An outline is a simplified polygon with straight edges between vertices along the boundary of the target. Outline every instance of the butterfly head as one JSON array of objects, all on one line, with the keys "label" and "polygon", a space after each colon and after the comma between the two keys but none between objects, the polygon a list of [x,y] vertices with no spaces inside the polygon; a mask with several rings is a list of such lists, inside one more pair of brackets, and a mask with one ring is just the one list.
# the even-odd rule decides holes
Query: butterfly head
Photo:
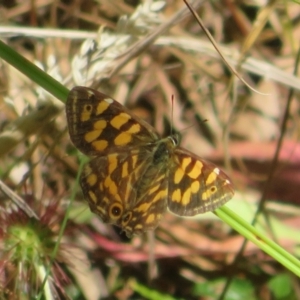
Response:
[{"label": "butterfly head", "polygon": [[167,137],[172,143],[174,147],[178,146],[180,143],[181,138],[179,134],[178,133],[174,133],[176,134],[173,134]]}]

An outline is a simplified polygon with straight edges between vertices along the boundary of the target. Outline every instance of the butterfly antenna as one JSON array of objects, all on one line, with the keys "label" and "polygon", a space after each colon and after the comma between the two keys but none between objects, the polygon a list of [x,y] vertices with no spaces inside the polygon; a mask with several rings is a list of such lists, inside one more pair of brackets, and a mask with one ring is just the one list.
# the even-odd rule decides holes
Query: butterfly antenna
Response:
[{"label": "butterfly antenna", "polygon": [[171,99],[171,135],[173,135],[173,127],[174,121],[173,123],[174,109],[174,94],[172,94]]},{"label": "butterfly antenna", "polygon": [[[192,124],[182,129],[180,132],[182,132],[197,125],[199,123],[193,122]],[[208,122],[208,119],[203,119],[205,120],[201,120],[201,124],[204,123]]]}]

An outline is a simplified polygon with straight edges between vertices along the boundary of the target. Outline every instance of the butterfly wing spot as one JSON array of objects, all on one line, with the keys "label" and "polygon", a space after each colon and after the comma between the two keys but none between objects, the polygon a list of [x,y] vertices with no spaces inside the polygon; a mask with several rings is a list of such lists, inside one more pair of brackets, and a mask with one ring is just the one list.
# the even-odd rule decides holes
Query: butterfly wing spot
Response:
[{"label": "butterfly wing spot", "polygon": [[118,164],[118,162],[117,155],[109,155],[108,158],[108,173],[111,174],[112,174],[113,171],[117,168]]},{"label": "butterfly wing spot", "polygon": [[186,169],[190,164],[192,160],[192,158],[190,157],[186,157],[182,160],[181,167],[183,170],[184,172]]},{"label": "butterfly wing spot", "polygon": [[175,170],[174,178],[174,182],[175,184],[179,184],[183,178],[185,174],[182,168],[177,168],[176,172]]},{"label": "butterfly wing spot", "polygon": [[200,184],[198,181],[194,181],[190,186],[189,189],[188,187],[182,195],[180,187],[179,189],[178,187],[173,193],[171,198],[173,202],[181,203],[181,204],[185,206],[189,204],[190,203],[192,194],[194,194],[198,193],[200,188]]},{"label": "butterfly wing spot", "polygon": [[216,181],[218,174],[219,176],[220,170],[217,168],[215,168],[208,176],[206,180],[206,184],[209,185],[214,182]]},{"label": "butterfly wing spot", "polygon": [[125,132],[127,132],[131,134],[136,134],[140,132],[141,130],[141,126],[138,124],[134,124]]},{"label": "butterfly wing spot", "polygon": [[231,185],[231,183],[227,178],[224,183],[224,186],[229,185]]},{"label": "butterfly wing spot", "polygon": [[133,215],[131,211],[129,212],[127,212],[122,218],[122,223],[121,223],[123,227],[127,226],[127,225],[130,221],[131,220]]},{"label": "butterfly wing spot", "polygon": [[93,126],[94,128],[94,130],[87,132],[84,137],[86,142],[89,143],[90,143],[96,140],[102,133],[104,128],[105,129],[107,125],[107,122],[103,120],[98,120],[100,121],[95,122]]},{"label": "butterfly wing spot", "polygon": [[[141,125],[137,123],[133,123],[130,128],[125,131],[121,132],[119,135],[118,134],[114,140],[114,144],[118,146],[126,145],[132,141],[132,135],[135,134],[139,133],[141,130]],[[130,115],[126,113],[120,113],[120,114],[114,117],[110,122],[111,126],[115,128],[116,129],[121,131],[121,127],[127,123],[131,119],[132,119]]]},{"label": "butterfly wing spot", "polygon": [[128,176],[129,175],[128,166],[129,168],[128,164],[128,161],[125,161],[122,166],[122,175],[121,173],[122,178],[124,178]]},{"label": "butterfly wing spot", "polygon": [[118,130],[120,130],[121,127],[128,122],[131,118],[131,116],[126,113],[120,113],[120,114],[114,117],[110,122],[111,126]]},{"label": "butterfly wing spot", "polygon": [[217,187],[215,186],[213,186],[211,187],[204,192],[202,194],[202,200],[205,201],[210,200],[213,195],[217,192]]},{"label": "butterfly wing spot", "polygon": [[182,190],[178,188],[178,189],[175,190],[172,195],[172,201],[175,202],[180,203],[180,202],[182,198],[181,191]]},{"label": "butterfly wing spot", "polygon": [[100,101],[98,105],[97,104],[96,113],[97,116],[101,114],[105,111],[107,110],[111,103],[110,103],[105,99],[104,101]]},{"label": "butterfly wing spot", "polygon": [[138,156],[137,155],[133,155],[131,158],[132,162],[132,168],[135,169],[136,167],[137,162],[138,158]]},{"label": "butterfly wing spot", "polygon": [[198,178],[202,171],[203,166],[203,162],[202,164],[199,160],[197,160],[194,165],[192,169],[187,174],[190,178],[194,179]]},{"label": "butterfly wing spot", "polygon": [[97,140],[92,142],[92,146],[94,149],[95,150],[101,152],[104,150],[108,147],[108,141],[106,140]]},{"label": "butterfly wing spot", "polygon": [[97,180],[97,175],[95,173],[91,173],[93,174],[88,175],[86,179],[86,180],[89,185],[90,186],[94,186],[97,182],[98,178]]},{"label": "butterfly wing spot", "polygon": [[92,112],[92,106],[89,104],[87,104],[83,106],[83,110],[80,115],[80,120],[81,122],[85,122],[89,120],[90,120],[90,119]]},{"label": "butterfly wing spot", "polygon": [[136,212],[140,212],[147,213],[147,212],[149,209],[151,205],[151,203],[144,203],[140,205],[133,210]]},{"label": "butterfly wing spot", "polygon": [[111,98],[106,98],[103,100],[109,104],[111,104],[116,101]]},{"label": "butterfly wing spot", "polygon": [[83,171],[81,176],[84,177],[85,177],[93,173],[93,171],[91,167],[87,164],[87,165],[84,166]]},{"label": "butterfly wing spot", "polygon": [[150,195],[154,193],[159,189],[160,185],[159,184],[155,186],[150,188],[148,194]]},{"label": "butterfly wing spot", "polygon": [[118,201],[122,201],[119,195],[118,194],[118,188],[116,184],[111,178],[110,176],[107,176],[104,181],[104,187],[106,187],[111,195],[113,195]]},{"label": "butterfly wing spot", "polygon": [[102,216],[106,216],[107,215],[107,211],[100,206],[96,206],[96,212]]},{"label": "butterfly wing spot", "polygon": [[101,130],[95,130],[87,132],[84,136],[85,141],[88,143],[90,143],[94,141],[101,135],[102,131],[103,130],[99,131]]},{"label": "butterfly wing spot", "polygon": [[111,202],[109,198],[105,197],[103,197],[102,199],[102,203],[103,202],[107,205]]},{"label": "butterfly wing spot", "polygon": [[104,190],[103,182],[101,181],[99,185],[99,188],[102,193]]},{"label": "butterfly wing spot", "polygon": [[94,203],[96,204],[97,202],[97,198],[94,192],[90,190],[89,189],[88,194],[90,198],[93,202]]},{"label": "butterfly wing spot", "polygon": [[164,189],[157,193],[153,199],[153,203],[154,203],[160,200],[165,199],[166,199],[168,194],[167,189]]},{"label": "butterfly wing spot", "polygon": [[145,223],[149,225],[149,224],[154,223],[154,222],[156,219],[156,215],[152,213],[150,214],[149,214],[145,222]]},{"label": "butterfly wing spot", "polygon": [[192,159],[190,158],[192,157],[184,157],[182,161],[180,167],[178,167],[174,175],[174,180],[175,184],[179,184],[183,178],[184,177],[186,168],[190,165]]},{"label": "butterfly wing spot", "polygon": [[189,189],[185,189],[187,190],[183,193],[181,201],[181,204],[185,206],[189,204],[191,200],[191,192],[192,194],[191,188],[187,188]]},{"label": "butterfly wing spot", "polygon": [[114,143],[116,146],[120,146],[128,144],[132,139],[132,135],[127,132],[122,132],[114,139]]},{"label": "butterfly wing spot", "polygon": [[[147,217],[145,221],[145,225],[140,227],[143,232],[145,229],[145,227],[143,226],[147,225],[148,227],[148,229],[153,228],[154,228],[158,225],[157,224],[163,215],[159,213],[156,214],[154,213],[148,214],[150,215],[145,214]],[[141,225],[139,224],[138,224],[133,228],[137,229],[137,226]]]},{"label": "butterfly wing spot", "polygon": [[199,181],[194,181],[191,185],[191,192],[194,194],[198,193],[199,189],[200,189],[200,185]]},{"label": "butterfly wing spot", "polygon": [[123,207],[121,203],[118,203],[116,202],[112,204],[109,208],[109,216],[111,220],[115,220],[119,219],[123,212]]},{"label": "butterfly wing spot", "polygon": [[[195,162],[193,166],[191,166],[192,159],[191,157],[187,157],[183,159],[181,165],[180,163],[180,167],[177,168],[174,175],[174,182],[175,184],[179,184],[181,182],[185,175],[186,175],[193,179],[197,179],[201,174],[203,166],[203,164],[198,160]],[[187,170],[188,166],[190,170],[188,172]]]},{"label": "butterfly wing spot", "polygon": [[104,120],[99,120],[95,122],[94,125],[94,129],[101,130],[101,131],[107,127],[107,122]]},{"label": "butterfly wing spot", "polygon": [[[128,226],[124,229],[123,227],[123,230],[125,230],[127,237],[131,237],[133,233],[136,234],[140,234],[144,232],[145,230],[143,225],[141,224],[136,224],[135,226],[131,227],[132,226]],[[132,220],[133,222],[133,219]]]}]

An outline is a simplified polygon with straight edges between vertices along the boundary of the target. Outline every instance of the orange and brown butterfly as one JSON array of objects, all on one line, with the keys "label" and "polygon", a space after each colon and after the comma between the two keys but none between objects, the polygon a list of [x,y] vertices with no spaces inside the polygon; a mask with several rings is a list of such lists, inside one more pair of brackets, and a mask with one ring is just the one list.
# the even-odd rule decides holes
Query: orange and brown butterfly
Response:
[{"label": "orange and brown butterfly", "polygon": [[115,224],[123,229],[128,236],[146,231],[155,228],[167,209],[180,216],[193,216],[197,214],[215,210],[233,197],[234,193],[233,186],[227,175],[212,163],[206,161],[178,145],[178,138],[176,134],[162,139],[154,128],[146,122],[132,113],[125,107],[108,96],[90,88],[77,86],[73,88],[69,93],[66,105],[66,113],[70,137],[74,145],[83,153],[92,158],[81,174],[80,183],[83,193],[92,211],[101,217],[103,222]]}]

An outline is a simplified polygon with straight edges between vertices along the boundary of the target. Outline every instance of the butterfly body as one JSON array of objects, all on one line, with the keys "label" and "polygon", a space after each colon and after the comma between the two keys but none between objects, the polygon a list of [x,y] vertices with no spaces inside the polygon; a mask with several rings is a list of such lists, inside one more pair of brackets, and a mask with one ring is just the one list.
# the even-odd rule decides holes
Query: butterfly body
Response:
[{"label": "butterfly body", "polygon": [[178,137],[175,135],[162,139],[152,126],[132,113],[118,102],[99,92],[85,87],[75,87],[70,92],[66,106],[66,112],[70,136],[73,143],[81,152],[93,158],[84,168],[80,180],[82,191],[92,211],[99,215],[104,222],[114,224],[122,228],[128,235],[141,233],[156,227],[163,214],[168,209],[179,216],[191,216],[218,208],[230,199],[234,195],[233,187],[228,176],[215,166],[178,145]]}]

